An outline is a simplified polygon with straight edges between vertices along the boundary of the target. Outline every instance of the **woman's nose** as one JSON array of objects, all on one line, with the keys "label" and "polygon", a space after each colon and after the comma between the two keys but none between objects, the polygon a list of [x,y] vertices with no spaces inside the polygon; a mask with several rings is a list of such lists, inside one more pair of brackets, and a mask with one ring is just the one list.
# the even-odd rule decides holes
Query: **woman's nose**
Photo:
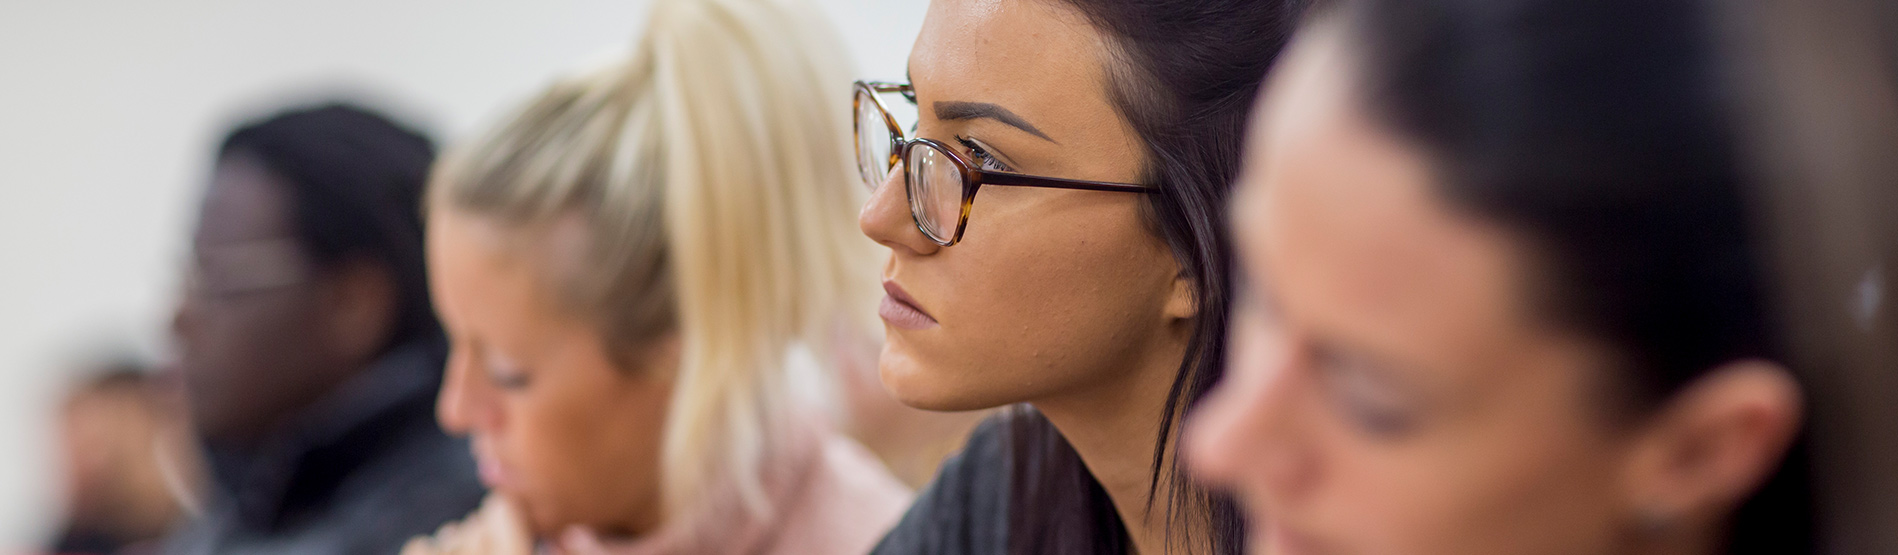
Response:
[{"label": "woman's nose", "polygon": [[859,226],[864,234],[878,243],[896,250],[906,250],[917,255],[930,255],[942,248],[918,230],[911,213],[905,182],[904,166],[900,164],[891,170],[885,180],[875,188],[859,215]]},{"label": "woman's nose", "polygon": [[443,429],[453,435],[465,435],[470,432],[473,424],[474,396],[478,393],[473,390],[479,386],[470,374],[472,365],[465,354],[461,353],[459,349],[452,349],[448,358],[436,409],[438,421]]},{"label": "woman's nose", "polygon": [[1301,424],[1308,421],[1300,412],[1318,407],[1308,402],[1312,392],[1299,393],[1308,380],[1301,369],[1298,355],[1288,348],[1286,338],[1272,337],[1237,318],[1226,376],[1188,423],[1186,434],[1188,462],[1195,471],[1212,481],[1237,486],[1266,503],[1282,506],[1307,496],[1319,479],[1319,456]]}]

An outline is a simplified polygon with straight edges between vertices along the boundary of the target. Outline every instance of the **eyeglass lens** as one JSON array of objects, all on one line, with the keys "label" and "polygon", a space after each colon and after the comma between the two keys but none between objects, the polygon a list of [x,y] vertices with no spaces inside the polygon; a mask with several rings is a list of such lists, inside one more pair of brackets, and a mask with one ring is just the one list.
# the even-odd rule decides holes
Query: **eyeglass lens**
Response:
[{"label": "eyeglass lens", "polygon": [[893,164],[892,149],[896,139],[888,126],[885,115],[868,92],[859,90],[855,102],[856,148],[858,168],[866,186],[873,190],[886,180]]}]

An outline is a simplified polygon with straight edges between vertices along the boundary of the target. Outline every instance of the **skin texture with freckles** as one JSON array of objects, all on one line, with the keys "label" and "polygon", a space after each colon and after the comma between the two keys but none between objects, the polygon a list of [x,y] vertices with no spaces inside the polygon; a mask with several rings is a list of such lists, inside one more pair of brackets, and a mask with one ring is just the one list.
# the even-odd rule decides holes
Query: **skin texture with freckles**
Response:
[{"label": "skin texture with freckles", "polygon": [[549,232],[505,228],[485,219],[448,209],[432,215],[427,235],[431,286],[452,347],[437,414],[445,429],[470,436],[483,480],[519,508],[535,536],[549,537],[571,526],[584,526],[609,535],[632,535],[649,530],[663,520],[658,489],[660,440],[677,359],[676,339],[663,339],[637,358],[639,369],[616,366],[597,327],[558,301],[546,270],[560,265],[533,254],[563,250],[546,245]]},{"label": "skin texture with freckles", "polygon": [[[975,199],[963,241],[945,249],[915,229],[899,171],[874,192],[859,219],[864,233],[892,250],[883,278],[906,292],[939,325],[918,329],[890,326],[879,369],[885,383],[906,405],[935,410],[965,410],[1031,402],[1060,430],[1111,495],[1139,545],[1156,546],[1164,518],[1146,519],[1144,513],[1153,446],[1166,393],[1181,364],[1194,315],[1190,283],[1144,214],[1138,194],[985,185]],[[922,116],[917,135],[958,147],[959,153],[980,164],[962,141],[976,143],[1006,170],[1035,175],[1110,182],[1140,182],[1144,149],[1108,98],[1102,37],[1079,13],[1052,1],[933,1],[908,65]],[[981,102],[1002,106],[1048,136],[1044,139],[991,118],[942,120],[934,111],[936,102]]]},{"label": "skin texture with freckles", "polygon": [[[1796,406],[1778,370],[1759,362],[1720,367],[1640,425],[1620,425],[1602,406],[1606,370],[1615,367],[1604,345],[1549,322],[1529,295],[1536,257],[1520,235],[1442,201],[1423,150],[1369,119],[1352,87],[1354,64],[1338,27],[1321,25],[1305,29],[1269,86],[1255,121],[1233,220],[1250,296],[1236,307],[1227,377],[1187,424],[1187,450],[1196,472],[1238,489],[1252,519],[1253,548],[1269,554],[1711,553],[1719,515],[1759,479],[1760,465],[1778,455]],[[1648,514],[1665,519],[1657,532]]]}]

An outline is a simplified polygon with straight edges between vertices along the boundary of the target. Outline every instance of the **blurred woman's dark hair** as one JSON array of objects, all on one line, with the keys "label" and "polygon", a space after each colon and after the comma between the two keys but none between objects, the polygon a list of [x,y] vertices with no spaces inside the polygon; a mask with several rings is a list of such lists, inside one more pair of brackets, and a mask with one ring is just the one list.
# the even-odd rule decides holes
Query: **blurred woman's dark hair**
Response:
[{"label": "blurred woman's dark hair", "polygon": [[[1109,97],[1143,144],[1146,161],[1142,182],[1158,186],[1165,193],[1148,196],[1148,218],[1194,285],[1197,314],[1186,354],[1168,396],[1153,459],[1148,510],[1167,519],[1168,546],[1206,547],[1221,554],[1242,551],[1243,521],[1234,503],[1189,479],[1169,453],[1176,449],[1175,427],[1182,413],[1198,401],[1223,373],[1230,283],[1230,245],[1226,230],[1227,199],[1241,164],[1242,141],[1251,105],[1266,74],[1303,12],[1306,0],[1065,0],[1108,39]],[[1011,415],[1010,529],[1036,531],[1008,535],[1012,553],[1122,553],[1130,546],[1125,528],[1104,489],[1086,470],[1077,454],[1045,418],[1023,406]]]},{"label": "blurred woman's dark hair", "polygon": [[441,334],[428,294],[424,255],[420,197],[437,150],[429,138],[370,110],[343,103],[289,110],[233,130],[219,147],[219,159],[241,156],[253,157],[289,185],[296,241],[321,269],[360,256],[385,267],[396,286],[398,309],[388,347],[419,340],[437,340]]},{"label": "blurred woman's dark hair", "polygon": [[[1756,357],[1788,363],[1807,392],[1809,408],[1824,404],[1793,345],[1804,331],[1789,324],[1793,282],[1776,270],[1783,261],[1761,201],[1766,179],[1757,164],[1763,142],[1745,101],[1758,84],[1743,45],[1763,40],[1756,29],[1745,29],[1733,7],[1695,0],[1486,1],[1482,0],[1360,0],[1343,6],[1348,44],[1358,63],[1360,98],[1373,119],[1424,150],[1434,166],[1441,195],[1461,209],[1514,231],[1536,246],[1538,312],[1556,324],[1610,345],[1616,368],[1599,401],[1610,421],[1624,426],[1644,419],[1687,385],[1724,363]],[[1812,426],[1810,417],[1781,463],[1728,520],[1722,550],[1729,553],[1813,553],[1821,549]],[[1848,300],[1842,295],[1821,309],[1843,314]],[[1855,418],[1892,414],[1890,406]]]}]

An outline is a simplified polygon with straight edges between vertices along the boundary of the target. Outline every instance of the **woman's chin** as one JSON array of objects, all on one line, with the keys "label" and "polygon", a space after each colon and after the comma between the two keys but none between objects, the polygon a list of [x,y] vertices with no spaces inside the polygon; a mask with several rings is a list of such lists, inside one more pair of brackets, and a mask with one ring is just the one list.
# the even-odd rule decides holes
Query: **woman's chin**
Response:
[{"label": "woman's chin", "polygon": [[891,361],[887,359],[879,367],[880,377],[886,389],[900,402],[909,407],[928,411],[951,412],[979,410],[1010,404],[1015,401],[992,395],[985,395],[982,388],[958,379],[955,373],[920,365],[910,364],[911,360]]},{"label": "woman's chin", "polygon": [[551,514],[546,506],[530,498],[511,491],[496,489],[496,493],[505,498],[514,509],[521,523],[534,538],[552,538],[566,527],[555,514]]},{"label": "woman's chin", "polygon": [[941,412],[957,412],[990,409],[1005,403],[988,403],[950,396],[932,396],[928,395],[906,396],[898,393],[897,399],[907,406],[921,410]]}]

